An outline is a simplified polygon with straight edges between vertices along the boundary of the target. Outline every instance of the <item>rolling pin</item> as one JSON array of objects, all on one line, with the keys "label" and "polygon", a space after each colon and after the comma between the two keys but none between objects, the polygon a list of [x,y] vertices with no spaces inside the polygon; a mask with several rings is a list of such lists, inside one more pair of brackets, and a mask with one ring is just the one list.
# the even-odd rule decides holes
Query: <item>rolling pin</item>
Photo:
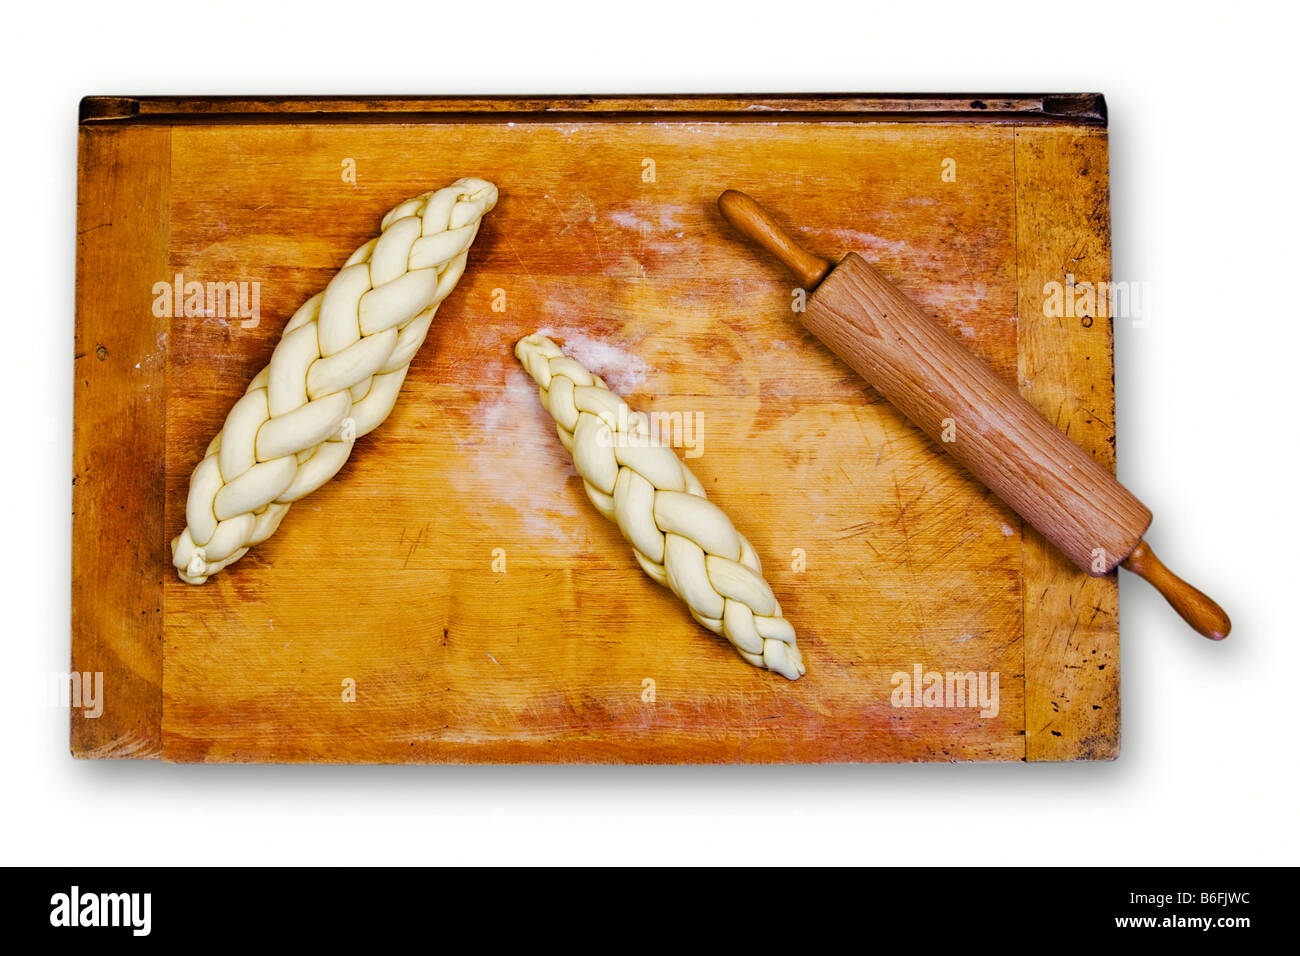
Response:
[{"label": "rolling pin", "polygon": [[849,252],[836,267],[800,247],[751,196],[729,189],[717,201],[723,217],[740,232],[775,256],[795,274],[808,296],[801,323],[943,449],[947,451],[1088,575],[1105,576],[1119,564],[1150,582],[1193,629],[1212,640],[1222,640],[1230,631],[1230,619],[1214,601],[1167,569],[1143,540],[1153,514],[1107,470],[1032,407],[1022,396],[858,254]]}]

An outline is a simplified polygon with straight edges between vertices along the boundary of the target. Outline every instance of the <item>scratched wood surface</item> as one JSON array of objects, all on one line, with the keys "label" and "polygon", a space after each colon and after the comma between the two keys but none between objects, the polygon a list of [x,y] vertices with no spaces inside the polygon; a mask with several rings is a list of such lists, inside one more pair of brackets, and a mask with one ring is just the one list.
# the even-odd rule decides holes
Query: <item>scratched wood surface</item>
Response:
[{"label": "scratched wood surface", "polygon": [[[1110,270],[1105,127],[1089,117],[943,115],[921,123],[835,108],[757,123],[737,98],[734,112],[658,111],[644,123],[524,108],[403,122],[274,112],[256,122],[192,113],[82,122],[73,666],[107,672],[105,714],[95,722],[73,713],[73,753],[199,761],[504,762],[761,762],[1072,759],[1113,757],[1119,741],[1116,584],[1078,573],[804,332],[791,315],[792,284],[778,267],[731,234],[712,204],[727,185],[754,193],[825,256],[861,251],[1103,461],[1114,465],[1110,325],[1044,318],[1043,284],[1071,273],[1103,281]],[[187,478],[232,403],[268,357],[289,314],[326,282],[397,201],[470,173],[496,182],[502,199],[485,220],[461,284],[443,306],[388,422],[361,441],[338,477],[292,510],[275,537],[200,588],[177,580],[166,544],[182,527]],[[809,674],[796,683],[750,667],[641,573],[616,528],[596,514],[511,348],[517,337],[544,328],[642,411],[680,411],[699,423],[689,463],[762,557],[769,581],[798,632]],[[259,282],[261,321],[249,329],[235,317],[153,318],[153,284],[179,274],[189,281]],[[997,673],[997,708],[893,706],[894,674],[922,671]],[[124,428],[135,434],[133,453],[103,460]]]}]

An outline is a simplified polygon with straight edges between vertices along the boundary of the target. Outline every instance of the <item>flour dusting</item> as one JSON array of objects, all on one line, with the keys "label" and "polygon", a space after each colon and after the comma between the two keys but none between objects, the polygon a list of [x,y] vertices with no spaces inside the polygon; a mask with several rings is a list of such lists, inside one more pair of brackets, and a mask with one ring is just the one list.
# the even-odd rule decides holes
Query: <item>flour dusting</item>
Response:
[{"label": "flour dusting", "polygon": [[529,402],[537,403],[537,388],[528,376],[508,375],[504,390],[493,393],[493,399],[480,402],[476,409],[479,422],[485,435],[500,442],[504,437],[502,431],[507,423],[515,422],[531,408]]},{"label": "flour dusting", "polygon": [[644,235],[660,232],[671,232],[685,229],[683,218],[687,208],[678,204],[666,204],[655,207],[656,220],[633,210],[616,210],[608,214],[610,220],[621,228],[634,230]]},{"label": "flour dusting", "polygon": [[[584,542],[585,526],[564,485],[574,470],[556,436],[553,420],[542,409],[535,384],[520,367],[517,374],[508,375],[503,389],[494,391],[474,409],[481,442],[465,448],[476,487],[489,489],[496,506],[514,511],[516,526],[534,540],[576,547]],[[550,459],[562,461],[561,468],[553,470],[543,463]]]},{"label": "flour dusting", "polygon": [[539,333],[549,338],[559,338],[564,352],[602,378],[613,391],[621,395],[625,395],[636,390],[646,379],[651,369],[641,358],[602,339],[595,338],[577,329],[566,327],[547,327],[539,329]]},{"label": "flour dusting", "polygon": [[812,233],[830,238],[840,248],[826,251],[839,252],[856,251],[873,263],[877,260],[900,261],[930,269],[941,268],[948,264],[943,256],[934,250],[916,246],[904,240],[893,240],[869,232],[846,228],[815,228],[804,226],[800,231],[806,234]]}]

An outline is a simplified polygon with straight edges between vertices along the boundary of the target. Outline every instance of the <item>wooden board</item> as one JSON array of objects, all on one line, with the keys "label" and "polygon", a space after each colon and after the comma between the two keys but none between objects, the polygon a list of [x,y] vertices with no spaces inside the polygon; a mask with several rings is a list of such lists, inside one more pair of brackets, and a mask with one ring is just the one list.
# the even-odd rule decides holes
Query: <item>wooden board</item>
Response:
[{"label": "wooden board", "polygon": [[[792,317],[792,280],[732,234],[713,206],[722,187],[745,189],[774,209],[818,253],[862,252],[1102,462],[1115,465],[1110,321],[1044,316],[1046,283],[1110,279],[1106,120],[1100,97],[1061,97],[752,97],[362,100],[86,100],[80,130],[73,558],[73,670],[105,674],[103,716],[72,715],[73,754],[195,761],[480,762],[793,762],[1113,758],[1119,745],[1117,595],[1114,577],[1090,579],[1071,566],[808,335]],[[269,356],[290,313],[326,282],[396,202],[466,174],[492,179],[502,192],[385,425],[361,441],[341,474],[292,510],[275,537],[200,588],[180,583],[170,566],[167,542],[182,529],[187,478],[233,402]],[[596,514],[511,348],[516,338],[544,328],[642,411],[682,411],[700,424],[693,470],[756,548],[804,652],[809,674],[794,684],[749,666],[641,573],[616,528]],[[153,285],[179,275],[198,282],[258,282],[261,320],[155,317]],[[922,671],[997,673],[997,714],[966,706],[894,707],[895,674]]]}]

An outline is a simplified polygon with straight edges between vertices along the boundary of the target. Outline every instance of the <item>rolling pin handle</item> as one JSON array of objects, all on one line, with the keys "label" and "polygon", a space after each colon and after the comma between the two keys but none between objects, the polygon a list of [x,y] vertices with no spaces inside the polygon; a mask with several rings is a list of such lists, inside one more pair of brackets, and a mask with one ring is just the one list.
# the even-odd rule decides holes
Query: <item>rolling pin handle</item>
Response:
[{"label": "rolling pin handle", "polygon": [[1196,631],[1209,639],[1218,641],[1224,639],[1230,631],[1231,623],[1226,613],[1209,597],[1177,576],[1164,565],[1145,542],[1141,541],[1132,553],[1121,563],[1124,567],[1146,580],[1161,593],[1178,614]]},{"label": "rolling pin handle", "polygon": [[739,232],[773,254],[794,273],[806,291],[812,292],[831,269],[831,264],[802,248],[773,218],[769,212],[750,196],[740,191],[728,189],[718,198],[718,206],[724,218]]}]

